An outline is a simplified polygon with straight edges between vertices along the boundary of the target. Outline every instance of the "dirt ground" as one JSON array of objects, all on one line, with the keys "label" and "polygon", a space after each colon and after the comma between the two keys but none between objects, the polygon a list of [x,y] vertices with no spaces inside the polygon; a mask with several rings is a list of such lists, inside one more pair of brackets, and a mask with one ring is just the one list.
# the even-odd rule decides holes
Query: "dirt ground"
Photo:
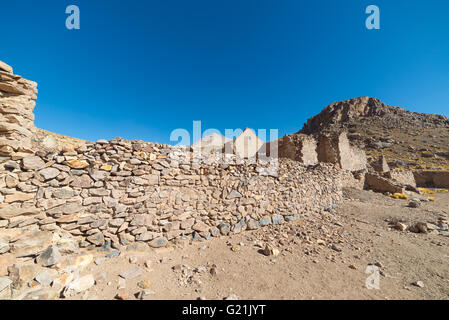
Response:
[{"label": "dirt ground", "polygon": [[[408,225],[418,222],[436,223],[440,217],[447,218],[449,211],[449,193],[434,194],[435,202],[423,202],[420,208],[408,208],[408,200],[397,200],[371,191],[345,190],[345,201],[333,211],[304,217],[287,225],[269,227],[229,237],[215,238],[209,241],[144,251],[123,251],[118,258],[107,259],[99,265],[92,263],[82,273],[95,275],[97,283],[86,293],[75,296],[70,299],[115,299],[118,292],[119,274],[125,270],[138,267],[144,272],[136,278],[126,280],[125,294],[121,298],[137,299],[136,294],[142,290],[137,284],[145,279],[150,281],[144,300],[177,299],[223,299],[234,294],[240,299],[441,299],[449,299],[449,237],[437,234],[412,233],[391,228],[390,222],[399,220]],[[368,266],[375,264],[380,267],[379,289],[367,289],[366,284],[367,278],[373,273],[365,273]],[[265,256],[262,249],[267,242],[273,243],[281,251],[278,256]],[[104,252],[94,251],[96,257],[105,256]],[[429,195],[417,195],[416,198],[426,199]],[[151,260],[151,265],[148,269],[144,263]],[[420,280],[424,286],[413,285]]]}]

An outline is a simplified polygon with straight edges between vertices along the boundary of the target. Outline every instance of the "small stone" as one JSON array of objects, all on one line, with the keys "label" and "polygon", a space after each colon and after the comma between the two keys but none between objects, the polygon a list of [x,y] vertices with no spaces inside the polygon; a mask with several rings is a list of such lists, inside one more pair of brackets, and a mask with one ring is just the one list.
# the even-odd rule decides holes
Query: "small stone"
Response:
[{"label": "small stone", "polygon": [[410,201],[408,205],[409,207],[414,208],[418,208],[422,205],[421,204],[420,200],[416,199],[414,199]]},{"label": "small stone", "polygon": [[136,297],[140,300],[141,300],[145,297],[150,296],[156,294],[152,291],[147,289],[145,290],[143,290],[138,293],[137,293]]},{"label": "small stone", "polygon": [[259,221],[259,225],[262,227],[267,226],[271,224],[271,218],[269,217],[265,217],[267,218],[263,218]]},{"label": "small stone", "polygon": [[274,215],[272,218],[272,223],[275,225],[279,225],[283,223],[284,221],[284,217],[279,215]]},{"label": "small stone", "polygon": [[129,263],[134,264],[137,262],[137,257],[135,256],[130,256],[129,259]]},{"label": "small stone", "polygon": [[118,280],[118,284],[117,289],[120,289],[118,290],[126,288],[126,280],[120,277]]},{"label": "small stone", "polygon": [[112,170],[112,166],[110,165],[104,165],[100,167],[100,170],[106,171],[110,171]]},{"label": "small stone", "polygon": [[210,227],[210,232],[212,237],[220,237],[221,234],[219,229],[216,227],[212,227],[211,229]]},{"label": "small stone", "polygon": [[230,225],[228,224],[220,224],[219,227],[220,233],[225,236],[229,234],[230,230]]},{"label": "small stone", "polygon": [[408,226],[404,224],[399,222],[396,222],[395,225],[394,225],[397,230],[402,231],[406,231],[408,227],[406,227]]},{"label": "small stone", "polygon": [[421,281],[417,281],[412,284],[418,287],[423,288],[424,287],[424,283]]},{"label": "small stone", "polygon": [[74,294],[83,292],[89,289],[93,286],[94,286],[95,282],[93,275],[89,274],[89,275],[84,276],[77,279],[71,282],[66,288],[64,292],[64,297],[70,296]]},{"label": "small stone", "polygon": [[132,279],[136,278],[142,274],[142,270],[141,269],[137,267],[133,267],[133,268],[128,269],[120,273],[120,277],[124,278],[125,280]]},{"label": "small stone", "polygon": [[203,222],[201,221],[197,223],[192,226],[192,229],[199,232],[206,232],[208,231],[210,227]]},{"label": "small stone", "polygon": [[103,234],[100,232],[97,233],[87,237],[86,239],[91,243],[97,246],[103,246],[105,242],[105,240]]},{"label": "small stone", "polygon": [[148,289],[150,287],[151,283],[150,279],[149,278],[145,278],[145,279],[138,282],[137,285],[139,288],[144,289]]},{"label": "small stone", "polygon": [[9,251],[10,249],[9,242],[1,238],[0,239],[0,255],[5,253]]},{"label": "small stone", "polygon": [[151,269],[151,268],[153,264],[154,263],[150,260],[146,260],[144,264],[147,269]]},{"label": "small stone", "polygon": [[29,156],[31,157],[26,157],[22,159],[22,163],[23,169],[28,170],[38,170],[44,168],[45,164],[45,163],[40,157],[36,156]]},{"label": "small stone", "polygon": [[341,252],[342,251],[341,247],[338,246],[334,244],[332,244],[331,249],[335,250],[333,251]]},{"label": "small stone", "polygon": [[224,298],[224,300],[239,300],[239,297],[235,294],[230,294],[229,296]]},{"label": "small stone", "polygon": [[263,251],[264,255],[269,256],[273,256],[275,257],[279,255],[280,253],[279,249],[275,248],[274,246],[270,244],[266,244],[265,249]]},{"label": "small stone", "polygon": [[98,259],[97,257],[94,261],[94,262],[96,265],[100,265],[103,264],[106,260],[106,258],[100,257]]},{"label": "small stone", "polygon": [[129,297],[128,292],[127,294],[126,289],[120,289],[117,293],[115,297],[116,299],[123,300],[127,300]]},{"label": "small stone", "polygon": [[379,261],[377,261],[374,265],[380,268],[383,268],[385,266]]},{"label": "small stone", "polygon": [[166,246],[168,244],[168,240],[164,237],[160,237],[155,239],[154,239],[148,243],[149,245],[150,246],[154,248],[158,248]]},{"label": "small stone", "polygon": [[50,246],[42,253],[37,257],[36,262],[41,265],[45,267],[49,267],[54,265],[60,262],[62,258],[62,257],[59,251],[56,246]]},{"label": "small stone", "polygon": [[51,274],[49,270],[44,270],[35,277],[35,280],[45,287],[50,286],[53,280],[53,277],[57,275],[57,273],[54,269],[53,271],[54,271],[53,275]]},{"label": "small stone", "polygon": [[83,169],[89,166],[89,164],[87,162],[79,160],[70,160],[72,161],[68,161],[65,163],[73,169]]},{"label": "small stone", "polygon": [[242,198],[242,197],[241,193],[237,192],[239,191],[233,190],[228,194],[227,199],[231,199]]},{"label": "small stone", "polygon": [[107,276],[106,272],[102,271],[103,272],[98,273],[95,278],[96,283],[98,284],[100,282],[106,282],[107,280]]},{"label": "small stone", "polygon": [[421,233],[428,233],[428,231],[427,224],[425,223],[420,222],[418,223],[417,223],[415,227],[416,227],[417,230]]},{"label": "small stone", "polygon": [[12,282],[9,278],[5,277],[0,277],[0,292],[1,292],[6,289],[6,288],[12,284]]},{"label": "small stone", "polygon": [[39,173],[45,180],[48,180],[56,178],[60,173],[61,172],[57,169],[53,168],[47,168],[40,170]]},{"label": "small stone", "polygon": [[109,259],[117,257],[120,255],[120,251],[116,250],[113,251],[105,256],[105,257]]}]

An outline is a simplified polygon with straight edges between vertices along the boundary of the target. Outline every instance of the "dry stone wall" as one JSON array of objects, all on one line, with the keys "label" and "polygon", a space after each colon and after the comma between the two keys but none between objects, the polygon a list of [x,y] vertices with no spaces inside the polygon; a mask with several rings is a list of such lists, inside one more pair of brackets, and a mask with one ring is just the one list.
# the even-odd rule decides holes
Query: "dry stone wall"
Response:
[{"label": "dry stone wall", "polygon": [[255,229],[271,224],[278,224],[296,220],[301,214],[322,210],[329,205],[341,202],[341,172],[331,164],[319,164],[316,168],[307,167],[288,159],[281,160],[275,173],[268,170],[264,164],[212,164],[192,162],[190,151],[170,146],[116,139],[85,145],[75,151],[63,153],[41,150],[24,158],[7,161],[0,182],[3,196],[0,212],[0,226],[7,228],[21,227],[36,223],[44,231],[63,230],[80,239],[81,246],[95,245],[100,246],[107,240],[122,246],[137,241],[147,242],[153,246],[163,246],[170,240],[197,240],[218,236],[238,233],[248,229]]},{"label": "dry stone wall", "polygon": [[413,174],[416,181],[416,185],[419,187],[424,187],[445,188],[449,188],[449,171],[414,171]]},{"label": "dry stone wall", "polygon": [[[146,242],[155,247],[164,246],[168,241],[199,240],[256,229],[271,224],[280,224],[295,220],[303,214],[319,211],[342,200],[342,173],[334,164],[316,164],[315,157],[300,156],[303,163],[286,158],[270,162],[259,158],[257,162],[241,159],[229,154],[209,154],[203,159],[188,148],[125,140],[119,138],[57,148],[31,143],[39,140],[38,133],[34,125],[33,111],[37,92],[37,84],[14,75],[11,67],[0,61],[0,231],[14,228],[37,227],[46,234],[61,233],[78,239],[80,246],[103,246],[107,241],[118,246],[138,242]],[[314,143],[302,139],[303,153],[314,153]],[[306,166],[311,161],[315,166]]]}]

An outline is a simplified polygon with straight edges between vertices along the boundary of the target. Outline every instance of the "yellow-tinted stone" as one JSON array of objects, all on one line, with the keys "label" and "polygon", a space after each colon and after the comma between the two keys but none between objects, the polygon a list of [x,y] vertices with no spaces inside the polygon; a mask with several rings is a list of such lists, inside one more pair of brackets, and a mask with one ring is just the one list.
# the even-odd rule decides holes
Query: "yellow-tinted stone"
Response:
[{"label": "yellow-tinted stone", "polygon": [[90,165],[86,162],[81,160],[71,160],[66,162],[67,165],[74,169],[83,169],[89,166]]}]

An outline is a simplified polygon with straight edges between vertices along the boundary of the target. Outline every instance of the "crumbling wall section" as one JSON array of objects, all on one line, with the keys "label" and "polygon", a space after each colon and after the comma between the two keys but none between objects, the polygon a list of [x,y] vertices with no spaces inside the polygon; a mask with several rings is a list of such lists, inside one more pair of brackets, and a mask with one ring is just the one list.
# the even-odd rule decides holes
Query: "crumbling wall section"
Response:
[{"label": "crumbling wall section", "polygon": [[286,158],[301,162],[305,165],[316,165],[318,162],[317,147],[317,143],[315,139],[311,136],[300,134],[294,134],[285,136],[279,140],[278,145],[278,155],[282,158]]},{"label": "crumbling wall section", "polygon": [[324,135],[320,136],[317,148],[318,156],[318,161],[336,164],[339,164],[343,170],[356,171],[365,170],[367,167],[366,155],[364,151],[356,147],[350,145],[350,143],[345,132],[340,132],[342,133]]},{"label": "crumbling wall section", "polygon": [[35,101],[37,98],[37,83],[25,79],[17,75],[13,75],[13,69],[6,64],[0,61],[0,151],[1,155],[9,155],[15,152],[28,151],[31,149],[31,145],[32,137],[35,131],[33,110],[35,106]]},{"label": "crumbling wall section", "polygon": [[416,185],[419,187],[424,187],[445,188],[449,188],[449,171],[414,171],[413,174],[416,181]]}]

